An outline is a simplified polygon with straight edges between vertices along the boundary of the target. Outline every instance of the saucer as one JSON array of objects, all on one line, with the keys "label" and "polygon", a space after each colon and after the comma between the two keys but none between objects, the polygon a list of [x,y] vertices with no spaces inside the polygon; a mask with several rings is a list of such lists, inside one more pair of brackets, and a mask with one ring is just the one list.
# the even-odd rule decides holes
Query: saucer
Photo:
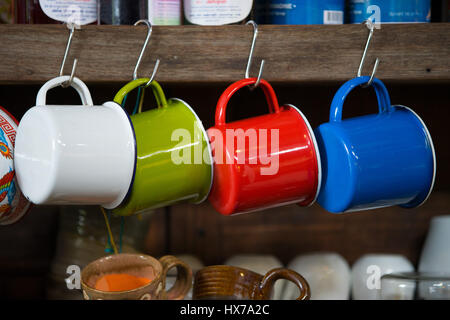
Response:
[{"label": "saucer", "polygon": [[31,206],[31,203],[25,198],[20,190],[15,176],[14,163],[14,148],[16,132],[18,126],[18,122],[8,111],[1,107],[0,108],[0,225],[8,225],[16,222],[22,218],[27,213]]}]

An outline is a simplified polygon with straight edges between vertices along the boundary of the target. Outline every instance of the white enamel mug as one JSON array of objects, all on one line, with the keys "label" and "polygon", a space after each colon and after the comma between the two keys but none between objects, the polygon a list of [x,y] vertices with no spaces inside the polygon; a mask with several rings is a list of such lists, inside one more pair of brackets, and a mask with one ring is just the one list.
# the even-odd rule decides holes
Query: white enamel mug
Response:
[{"label": "white enamel mug", "polygon": [[16,136],[15,165],[18,182],[25,197],[35,204],[73,205],[77,204],[100,205],[108,209],[113,209],[122,203],[131,188],[135,170],[136,158],[136,145],[133,127],[127,114],[117,103],[107,102],[100,106],[94,106],[87,86],[79,79],[74,77],[71,85],[79,94],[83,105],[46,105],[47,91],[69,80],[69,76],[62,76],[50,80],[41,87],[37,96],[36,106],[28,110],[20,121]]}]

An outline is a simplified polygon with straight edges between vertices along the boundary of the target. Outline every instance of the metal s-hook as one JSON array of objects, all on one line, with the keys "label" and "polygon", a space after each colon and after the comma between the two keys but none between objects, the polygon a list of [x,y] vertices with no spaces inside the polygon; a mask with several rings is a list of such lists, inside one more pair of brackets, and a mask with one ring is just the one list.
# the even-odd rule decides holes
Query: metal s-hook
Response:
[{"label": "metal s-hook", "polygon": [[[357,76],[360,77],[362,72],[363,67],[366,56],[370,42],[372,38],[374,30],[374,23],[369,19],[364,22],[367,27],[370,31],[369,34],[361,60],[360,64],[358,69]],[[379,64],[379,58],[376,58],[375,64],[370,78],[367,84],[363,85],[363,87],[367,87],[371,85],[373,81],[375,75]]]},{"label": "metal s-hook", "polygon": [[[148,20],[143,19],[138,21],[134,24],[136,26],[140,24],[144,24],[147,25],[148,29],[147,36],[142,49],[138,58],[133,74],[133,80],[135,80],[138,78],[137,73],[139,67],[151,36],[152,32],[152,26]],[[160,59],[157,59],[150,79],[145,86],[146,87],[150,85],[150,84],[153,80],[158,70],[160,62]]]},{"label": "metal s-hook", "polygon": [[[67,28],[70,29],[70,32],[63,59],[61,64],[59,76],[63,76],[63,72],[65,64],[70,48],[72,41],[73,36],[75,29],[81,29],[79,25],[72,23],[67,23]],[[62,84],[61,86],[65,88],[71,85],[72,83],[76,68],[78,59],[76,58],[75,57],[73,64],[72,70],[71,72],[70,79]]]},{"label": "metal s-hook", "polygon": [[[254,49],[255,44],[258,32],[258,26],[252,19],[245,24],[247,25],[251,24],[253,26],[254,30],[252,42],[248,60],[245,74],[245,78],[250,78],[250,74],[249,76],[252,60]],[[251,88],[255,88],[259,86],[264,66],[265,60],[261,60],[260,68],[258,76],[256,83]]]}]

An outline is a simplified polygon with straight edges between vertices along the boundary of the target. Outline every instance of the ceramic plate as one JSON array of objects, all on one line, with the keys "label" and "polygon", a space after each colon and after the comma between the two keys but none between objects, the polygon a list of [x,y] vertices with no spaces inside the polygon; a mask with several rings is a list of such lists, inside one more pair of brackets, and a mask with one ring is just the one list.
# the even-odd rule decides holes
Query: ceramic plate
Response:
[{"label": "ceramic plate", "polygon": [[0,106],[0,225],[8,225],[18,221],[20,219],[27,213],[31,206],[31,204],[23,195],[19,189],[15,176],[13,156],[14,154],[14,147],[16,132],[18,124],[17,120],[6,110]]}]

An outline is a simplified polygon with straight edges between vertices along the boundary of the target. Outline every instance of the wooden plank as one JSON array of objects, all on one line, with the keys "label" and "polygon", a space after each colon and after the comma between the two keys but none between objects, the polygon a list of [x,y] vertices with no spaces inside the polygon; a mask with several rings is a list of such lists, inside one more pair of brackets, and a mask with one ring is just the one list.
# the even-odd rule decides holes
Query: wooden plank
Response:
[{"label": "wooden plank", "polygon": [[[341,82],[355,76],[368,34],[367,28],[361,25],[319,26],[282,26],[260,25],[255,51],[255,57],[251,74],[255,75],[259,67],[259,60],[266,59],[266,65],[263,76],[271,82],[288,83]],[[138,74],[142,76],[151,75],[156,57],[162,62],[156,80],[168,83],[219,83],[236,81],[244,76],[253,31],[249,25],[204,27],[194,26],[171,27],[160,26],[154,27],[152,37]],[[424,24],[385,25],[375,30],[363,74],[369,74],[375,57],[379,57],[381,61],[377,76],[383,80],[403,82],[450,81],[450,24],[446,23]],[[145,26],[85,26],[80,30],[76,30],[65,72],[69,74],[74,56],[79,59],[76,75],[88,83],[124,83],[131,79],[134,67],[147,31]],[[0,25],[0,84],[10,83],[41,83],[58,75],[69,32],[64,25]]]}]

